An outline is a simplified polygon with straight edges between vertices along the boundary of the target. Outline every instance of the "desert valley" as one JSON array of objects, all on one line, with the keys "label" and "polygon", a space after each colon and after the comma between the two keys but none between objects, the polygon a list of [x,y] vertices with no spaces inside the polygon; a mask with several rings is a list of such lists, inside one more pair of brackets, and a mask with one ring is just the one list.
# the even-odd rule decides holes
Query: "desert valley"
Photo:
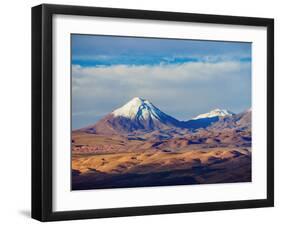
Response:
[{"label": "desert valley", "polygon": [[251,182],[251,108],[241,113],[235,114],[225,109],[215,109],[186,121],[181,121],[163,112],[147,100],[135,97],[126,104],[110,113],[93,125],[72,131],[72,189],[77,190],[153,186],[182,185],[219,183]]}]

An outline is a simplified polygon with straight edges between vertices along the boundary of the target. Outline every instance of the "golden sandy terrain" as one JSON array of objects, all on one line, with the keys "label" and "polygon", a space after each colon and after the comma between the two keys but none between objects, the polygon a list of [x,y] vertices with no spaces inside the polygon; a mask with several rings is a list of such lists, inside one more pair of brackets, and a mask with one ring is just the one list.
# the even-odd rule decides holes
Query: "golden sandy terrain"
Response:
[{"label": "golden sandy terrain", "polygon": [[[72,137],[72,169],[73,173],[72,182],[72,187],[74,190],[81,189],[145,186],[191,184],[222,183],[233,182],[247,182],[251,181],[251,147],[236,147],[207,137],[202,144],[195,144],[191,141],[191,137],[177,137],[166,140],[147,139],[143,140],[138,137],[129,138],[120,136],[108,136],[75,132]],[[192,139],[199,139],[193,136]]]}]

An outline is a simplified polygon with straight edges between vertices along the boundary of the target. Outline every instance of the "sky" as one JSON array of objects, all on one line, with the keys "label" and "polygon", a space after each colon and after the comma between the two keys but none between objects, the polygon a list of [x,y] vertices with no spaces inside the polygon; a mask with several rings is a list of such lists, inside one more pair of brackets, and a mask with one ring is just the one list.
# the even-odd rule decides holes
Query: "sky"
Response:
[{"label": "sky", "polygon": [[140,97],[148,100],[164,112],[180,120],[187,120],[200,114],[218,108],[226,109],[236,113],[241,112],[251,107],[251,43],[176,39],[128,37],[71,34],[72,92],[72,127],[75,129],[94,124],[105,115],[120,107],[135,97]]}]

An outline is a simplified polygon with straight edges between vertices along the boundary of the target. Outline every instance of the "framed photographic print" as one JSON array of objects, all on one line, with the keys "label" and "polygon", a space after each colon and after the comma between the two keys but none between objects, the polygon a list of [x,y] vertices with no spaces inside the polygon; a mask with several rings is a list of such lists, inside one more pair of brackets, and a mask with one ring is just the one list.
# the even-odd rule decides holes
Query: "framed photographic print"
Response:
[{"label": "framed photographic print", "polygon": [[127,216],[247,208],[274,206],[274,23],[273,19],[123,9],[54,5],[43,4],[32,8],[32,217],[41,221],[47,221]]}]

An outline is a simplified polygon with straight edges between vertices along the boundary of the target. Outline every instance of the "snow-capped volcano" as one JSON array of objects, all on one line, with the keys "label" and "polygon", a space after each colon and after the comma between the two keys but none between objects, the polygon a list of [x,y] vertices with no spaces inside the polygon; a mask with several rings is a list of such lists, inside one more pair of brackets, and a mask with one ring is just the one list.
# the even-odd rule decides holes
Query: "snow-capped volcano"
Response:
[{"label": "snow-capped volcano", "polygon": [[147,120],[149,119],[161,121],[161,117],[166,116],[165,114],[153,105],[153,104],[146,100],[138,97],[135,97],[126,104],[119,108],[113,111],[112,114],[116,117],[123,117],[131,119]]},{"label": "snow-capped volcano", "polygon": [[151,103],[143,98],[135,97],[127,103],[121,107],[113,111],[95,124],[95,125],[85,128],[87,131],[95,133],[104,133],[111,134],[130,133],[136,131],[150,131],[158,129],[173,127],[181,127],[181,122],[174,118],[166,114],[156,107]]},{"label": "snow-capped volcano", "polygon": [[250,130],[251,128],[252,115],[252,111],[251,108],[244,111],[243,112],[230,116],[221,118],[209,128],[212,129],[221,129],[219,130],[226,128],[238,128],[241,130]]},{"label": "snow-capped volcano", "polygon": [[192,119],[192,120],[196,120],[206,118],[221,117],[234,115],[234,113],[229,111],[225,109],[215,109],[207,113],[201,114],[193,118]]}]

